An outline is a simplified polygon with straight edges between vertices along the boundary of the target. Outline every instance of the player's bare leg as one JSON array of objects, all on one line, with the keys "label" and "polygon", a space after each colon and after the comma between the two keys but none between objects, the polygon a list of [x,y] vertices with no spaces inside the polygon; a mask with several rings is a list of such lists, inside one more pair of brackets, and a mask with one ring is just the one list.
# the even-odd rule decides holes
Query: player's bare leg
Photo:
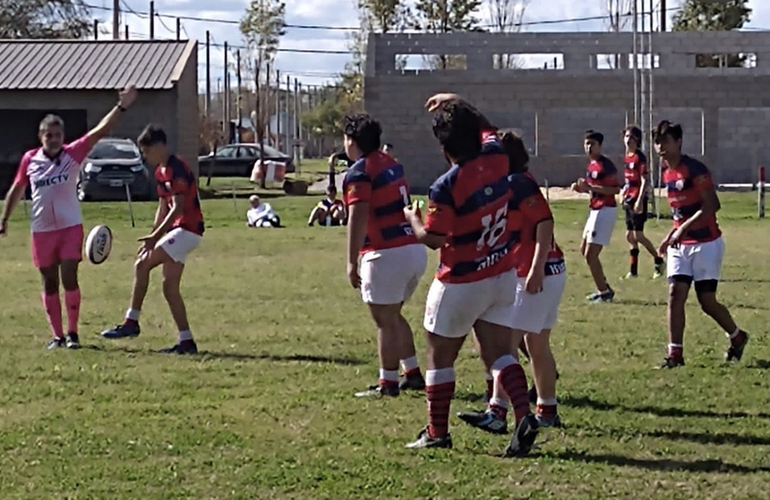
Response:
[{"label": "player's bare leg", "polygon": [[142,307],[147,291],[149,284],[149,277],[152,270],[157,267],[167,262],[174,262],[162,248],[157,248],[150,251],[141,253],[135,262],[134,269],[134,279],[133,283],[130,307],[126,313],[123,323],[114,328],[103,331],[101,335],[105,338],[113,339],[138,336],[141,331],[139,325],[139,321]]},{"label": "player's bare leg", "polygon": [[[181,278],[185,267],[183,263],[175,262],[170,257],[163,264],[163,294],[168,304],[178,331],[178,343],[171,347],[160,352],[176,354],[193,354],[197,353],[197,348],[191,332],[187,316],[185,304],[180,291]],[[161,248],[154,250],[164,252]]]},{"label": "player's bare leg", "polygon": [[53,337],[48,344],[49,349],[66,346],[66,342],[63,330],[61,303],[59,293],[60,276],[59,265],[55,265],[48,267],[39,269],[41,276],[43,289],[42,294],[42,300],[48,321],[52,332]]},{"label": "player's bare leg", "polygon": [[399,356],[402,345],[402,334],[403,326],[401,320],[401,310],[402,304],[393,304],[387,305],[369,304],[370,313],[377,327],[378,353],[380,363],[378,385],[370,387],[367,391],[360,392],[355,395],[361,397],[372,396],[397,396],[399,392]]},{"label": "player's bare leg", "polygon": [[536,410],[536,414],[541,425],[556,427],[561,425],[558,415],[557,408],[556,389],[557,373],[555,360],[550,345],[550,330],[544,330],[539,333],[526,333],[525,337],[532,361],[534,376],[538,394]]},{"label": "player's bare leg", "polygon": [[67,334],[66,343],[68,348],[75,349],[80,347],[78,332],[78,326],[81,301],[81,295],[79,287],[78,274],[79,262],[76,260],[63,260],[60,268],[61,282],[64,289],[65,305],[67,316]]},{"label": "player's bare leg", "polygon": [[316,221],[320,222],[326,218],[327,212],[324,208],[316,206],[311,212],[308,222],[308,226],[313,226]]},{"label": "player's bare leg", "polygon": [[614,297],[614,292],[609,285],[603,270],[603,267],[599,257],[603,247],[594,243],[580,246],[584,250],[583,254],[588,265],[593,279],[597,288],[597,295],[593,297],[589,295],[589,300],[596,302],[611,302]]},{"label": "player's bare leg", "polygon": [[415,441],[408,444],[406,448],[452,448],[452,442],[448,427],[451,401],[454,395],[455,387],[455,380],[454,363],[464,342],[465,337],[455,338],[443,337],[426,331],[427,355],[426,386],[426,394],[428,414],[428,426],[420,433]]},{"label": "player's bare leg", "polygon": [[643,231],[634,231],[634,237],[637,243],[644,247],[649,253],[653,258],[659,258],[657,250],[650,240],[646,236]]},{"label": "player's bare leg", "polygon": [[685,306],[690,288],[690,282],[684,277],[677,277],[675,276],[669,286],[668,307],[667,309],[669,333],[668,353],[661,368],[672,368],[684,365],[683,350],[683,338],[685,326]]},{"label": "player's bare leg", "polygon": [[718,323],[730,340],[730,347],[724,356],[729,361],[741,359],[745,346],[748,341],[748,337],[747,333],[740,329],[733,319],[729,310],[716,299],[716,290],[717,280],[705,282],[696,282],[695,286],[697,297],[703,311]]}]

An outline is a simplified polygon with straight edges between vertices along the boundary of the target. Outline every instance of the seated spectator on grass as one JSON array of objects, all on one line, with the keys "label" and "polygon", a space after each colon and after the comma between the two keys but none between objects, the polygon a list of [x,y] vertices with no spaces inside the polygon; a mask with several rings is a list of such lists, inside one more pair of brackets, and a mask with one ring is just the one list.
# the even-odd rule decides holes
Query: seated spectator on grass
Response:
[{"label": "seated spectator on grass", "polygon": [[317,222],[322,226],[336,226],[345,225],[347,217],[343,202],[337,198],[337,189],[333,186],[328,186],[326,192],[326,198],[320,201],[312,210],[307,225],[312,226]]},{"label": "seated spectator on grass", "polygon": [[281,227],[280,218],[272,208],[270,204],[265,203],[261,203],[260,198],[256,195],[252,195],[249,199],[251,207],[247,212],[248,227]]}]

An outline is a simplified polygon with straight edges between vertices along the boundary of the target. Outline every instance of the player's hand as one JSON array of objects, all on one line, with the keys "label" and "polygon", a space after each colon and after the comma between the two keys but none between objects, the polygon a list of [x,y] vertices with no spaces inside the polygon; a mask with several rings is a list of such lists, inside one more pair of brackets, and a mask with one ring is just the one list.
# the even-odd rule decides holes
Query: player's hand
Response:
[{"label": "player's hand", "polygon": [[643,207],[641,203],[636,203],[633,210],[635,214],[642,214],[643,210]]},{"label": "player's hand", "polygon": [[669,246],[669,243],[668,238],[664,238],[658,248],[658,255],[664,259],[667,255],[667,250]]},{"label": "player's hand", "polygon": [[404,207],[404,213],[405,217],[408,221],[415,220],[421,220],[420,204],[417,200],[411,204]]},{"label": "player's hand", "polygon": [[576,181],[574,191],[580,193],[588,193],[589,191],[589,187],[584,178],[580,178]]},{"label": "player's hand", "polygon": [[446,102],[459,99],[461,98],[456,94],[450,93],[440,93],[433,96],[426,101],[425,107],[429,112],[433,112]]},{"label": "player's hand", "polygon": [[123,90],[119,92],[119,105],[124,108],[128,108],[135,102],[138,93],[136,88],[134,85],[130,85]]},{"label": "player's hand", "polygon": [[138,241],[142,243],[139,249],[139,255],[143,254],[143,253],[152,251],[158,243],[159,237],[151,234],[151,235],[144,236],[139,238]]},{"label": "player's hand", "polygon": [[360,276],[358,272],[358,263],[347,263],[347,273],[351,286],[356,289],[359,289],[361,285],[361,280]]},{"label": "player's hand", "polygon": [[543,290],[543,281],[545,276],[544,269],[537,270],[531,269],[526,279],[525,286],[526,291],[531,294],[540,294]]}]

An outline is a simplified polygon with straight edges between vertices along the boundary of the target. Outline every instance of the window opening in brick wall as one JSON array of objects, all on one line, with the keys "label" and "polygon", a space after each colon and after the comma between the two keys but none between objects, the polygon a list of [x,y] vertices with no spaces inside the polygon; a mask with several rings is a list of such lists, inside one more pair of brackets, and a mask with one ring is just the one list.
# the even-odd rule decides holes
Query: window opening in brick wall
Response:
[{"label": "window opening in brick wall", "polygon": [[543,69],[564,69],[564,56],[560,53],[548,53],[544,54],[493,54],[493,69],[503,70],[508,69],[522,70]]}]

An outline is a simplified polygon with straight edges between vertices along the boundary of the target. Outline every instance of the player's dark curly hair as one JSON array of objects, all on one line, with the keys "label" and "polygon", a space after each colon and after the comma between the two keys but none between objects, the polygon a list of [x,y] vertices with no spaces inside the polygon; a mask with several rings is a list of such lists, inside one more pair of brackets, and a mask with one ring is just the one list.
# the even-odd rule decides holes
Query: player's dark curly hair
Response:
[{"label": "player's dark curly hair", "polygon": [[451,101],[444,103],[433,115],[433,132],[447,154],[456,159],[466,160],[474,158],[480,154],[482,145],[481,140],[481,122],[475,110],[461,101]]},{"label": "player's dark curly hair", "polygon": [[653,139],[657,142],[665,136],[669,136],[674,140],[681,140],[683,136],[683,130],[681,124],[675,124],[667,120],[663,120],[657,125],[653,131]]},{"label": "player's dark curly hair", "polygon": [[585,133],[584,139],[587,140],[592,140],[596,141],[599,145],[602,145],[604,140],[604,136],[602,133],[592,130],[587,130]]},{"label": "player's dark curly hair", "polygon": [[137,143],[141,146],[146,147],[150,147],[157,144],[167,144],[167,136],[164,130],[159,125],[153,124],[149,124],[142,132],[138,138]]},{"label": "player's dark curly hair", "polygon": [[631,137],[632,137],[636,140],[638,144],[641,143],[642,137],[642,131],[638,126],[634,125],[629,125],[623,129],[622,134],[630,133]]},{"label": "player's dark curly hair", "polygon": [[380,123],[367,114],[357,114],[344,117],[343,127],[343,131],[345,135],[354,141],[364,156],[365,156],[379,149],[381,145],[381,141],[382,129]]},{"label": "player's dark curly hair", "polygon": [[521,137],[510,130],[505,132],[499,132],[498,136],[509,159],[509,172],[512,174],[528,172],[529,155],[526,147]]}]

